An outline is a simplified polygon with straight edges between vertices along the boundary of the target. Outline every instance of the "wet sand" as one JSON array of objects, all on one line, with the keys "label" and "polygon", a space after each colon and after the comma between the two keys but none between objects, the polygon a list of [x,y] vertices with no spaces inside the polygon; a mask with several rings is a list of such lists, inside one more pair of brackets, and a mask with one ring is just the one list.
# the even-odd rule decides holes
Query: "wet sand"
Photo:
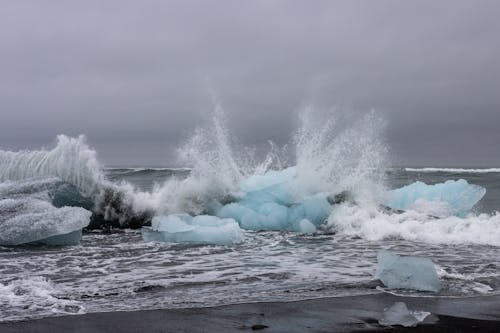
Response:
[{"label": "wet sand", "polygon": [[[100,313],[55,317],[16,322],[0,323],[0,333],[35,332],[175,332],[241,332],[248,331],[271,332],[351,332],[355,331],[420,332],[500,332],[500,296],[490,296],[463,298],[402,297],[384,293],[371,295],[317,299],[292,302],[271,302],[239,304],[213,307]],[[405,302],[410,310],[421,310],[433,313],[424,322],[413,328],[394,327],[390,328],[382,327],[377,323],[384,309],[399,301]]]}]

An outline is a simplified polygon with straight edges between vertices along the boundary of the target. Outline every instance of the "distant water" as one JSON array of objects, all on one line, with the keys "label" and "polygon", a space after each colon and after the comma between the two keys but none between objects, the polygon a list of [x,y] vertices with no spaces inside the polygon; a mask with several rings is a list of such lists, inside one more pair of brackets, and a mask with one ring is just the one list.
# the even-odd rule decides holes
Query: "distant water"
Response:
[{"label": "distant water", "polygon": [[[14,320],[64,314],[106,311],[203,306],[243,302],[292,300],[316,297],[350,295],[379,292],[372,280],[376,264],[376,250],[384,248],[403,254],[431,257],[438,266],[444,289],[438,294],[452,296],[498,294],[500,290],[500,247],[474,244],[436,244],[398,239],[369,240],[358,237],[331,234],[309,236],[283,231],[253,232],[248,230],[244,244],[229,247],[176,244],[143,243],[138,230],[119,230],[111,234],[96,231],[84,233],[81,246],[56,248],[28,246],[0,248],[0,312],[2,320]],[[500,205],[500,172],[449,171],[394,168],[387,171],[390,187],[399,187],[418,180],[430,183],[462,178],[485,187],[488,192],[477,208],[477,213],[495,211]],[[115,182],[126,181],[146,191],[170,177],[187,177],[189,170],[162,168],[113,168],[104,170],[107,177]]]}]

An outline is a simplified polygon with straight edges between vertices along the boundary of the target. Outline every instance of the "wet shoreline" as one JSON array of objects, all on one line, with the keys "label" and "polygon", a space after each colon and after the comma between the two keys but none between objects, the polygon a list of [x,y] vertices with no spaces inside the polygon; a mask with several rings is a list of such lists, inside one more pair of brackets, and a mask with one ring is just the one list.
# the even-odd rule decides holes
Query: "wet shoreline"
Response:
[{"label": "wet shoreline", "polygon": [[[457,331],[466,332],[478,331],[495,332],[500,328],[500,296],[461,297],[457,298],[447,297],[412,297],[396,296],[385,292],[371,295],[325,298],[288,302],[275,302],[247,303],[212,307],[177,309],[105,312],[70,316],[52,317],[34,320],[0,323],[0,331],[5,333],[26,332],[168,332],[234,332],[243,331],[282,332],[333,332],[378,331],[433,332],[444,331],[453,332]],[[391,328],[381,327],[378,322],[384,310],[396,302],[405,302],[409,309],[427,311],[433,313],[414,329],[397,326]]]}]

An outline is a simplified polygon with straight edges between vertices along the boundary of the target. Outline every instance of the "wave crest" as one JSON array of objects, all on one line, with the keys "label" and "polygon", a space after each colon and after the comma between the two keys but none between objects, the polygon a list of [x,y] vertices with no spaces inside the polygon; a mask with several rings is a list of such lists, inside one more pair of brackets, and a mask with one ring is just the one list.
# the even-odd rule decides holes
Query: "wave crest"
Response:
[{"label": "wave crest", "polygon": [[98,192],[100,186],[104,181],[104,177],[101,166],[97,159],[97,152],[88,146],[85,136],[81,135],[75,138],[69,137],[65,135],[57,135],[57,145],[52,150],[24,151],[17,152],[0,150],[0,181],[15,180],[21,180],[38,177],[57,177],[66,182],[75,185],[84,195],[91,196]]}]

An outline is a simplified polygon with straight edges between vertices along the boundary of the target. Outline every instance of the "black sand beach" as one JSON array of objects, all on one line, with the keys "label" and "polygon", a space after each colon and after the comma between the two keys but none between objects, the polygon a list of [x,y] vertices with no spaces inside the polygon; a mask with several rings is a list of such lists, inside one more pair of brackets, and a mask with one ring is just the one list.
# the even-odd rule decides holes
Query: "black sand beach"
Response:
[{"label": "black sand beach", "polygon": [[[214,307],[121,312],[96,313],[81,315],[56,317],[34,320],[4,323],[0,324],[0,332],[6,333],[29,332],[196,332],[228,332],[251,331],[276,332],[350,332],[354,331],[427,332],[498,332],[500,328],[500,296],[460,298],[402,297],[384,293],[372,295],[318,299],[290,302],[248,303]],[[390,328],[379,326],[378,321],[384,309],[399,301],[406,303],[409,309],[432,312],[418,327],[408,328],[398,326]]]}]

